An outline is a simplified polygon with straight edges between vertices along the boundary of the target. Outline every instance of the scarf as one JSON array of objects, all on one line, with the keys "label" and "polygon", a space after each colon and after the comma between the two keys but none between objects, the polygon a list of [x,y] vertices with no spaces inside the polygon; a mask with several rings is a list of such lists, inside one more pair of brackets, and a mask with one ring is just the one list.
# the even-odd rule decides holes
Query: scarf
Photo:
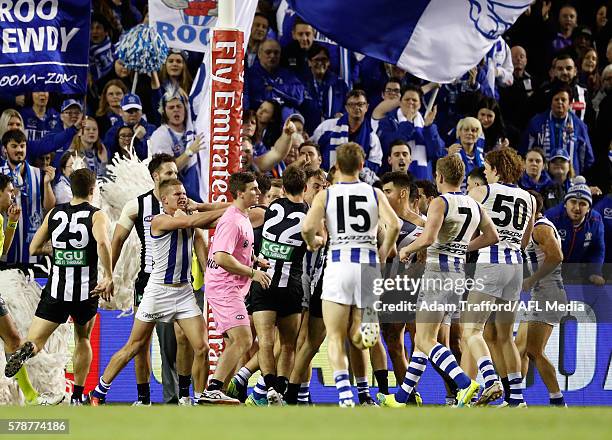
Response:
[{"label": "scarf", "polygon": [[539,182],[534,182],[530,176],[525,172],[524,172],[519,181],[519,186],[526,190],[535,190],[536,192],[540,192],[546,187],[553,183],[551,178],[546,171],[542,171]]},{"label": "scarf", "polygon": [[[330,133],[329,146],[330,144],[330,166],[335,163],[335,152],[336,148],[345,143],[349,142],[349,135],[348,114],[344,113],[337,121],[335,126]],[[364,150],[367,159],[371,144],[371,139],[370,139],[372,130],[370,118],[366,117],[356,133],[354,135],[354,142],[358,143]]]},{"label": "scarf", "polygon": [[551,111],[545,122],[544,128],[544,136],[542,142],[542,146],[548,158],[559,148],[564,149],[568,154],[572,163],[573,163],[575,144],[575,133],[572,116],[569,112],[562,121],[561,128],[558,133],[555,128],[556,123]]}]

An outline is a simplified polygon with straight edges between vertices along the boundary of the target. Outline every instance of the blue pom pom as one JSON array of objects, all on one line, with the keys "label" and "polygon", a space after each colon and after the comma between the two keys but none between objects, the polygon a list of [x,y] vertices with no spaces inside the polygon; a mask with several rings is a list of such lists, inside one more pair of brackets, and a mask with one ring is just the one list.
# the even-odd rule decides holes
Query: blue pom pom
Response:
[{"label": "blue pom pom", "polygon": [[141,23],[122,35],[116,47],[115,54],[125,65],[129,69],[139,73],[150,74],[153,72],[159,71],[164,64],[168,55],[169,50],[167,45],[163,39],[154,28]]}]

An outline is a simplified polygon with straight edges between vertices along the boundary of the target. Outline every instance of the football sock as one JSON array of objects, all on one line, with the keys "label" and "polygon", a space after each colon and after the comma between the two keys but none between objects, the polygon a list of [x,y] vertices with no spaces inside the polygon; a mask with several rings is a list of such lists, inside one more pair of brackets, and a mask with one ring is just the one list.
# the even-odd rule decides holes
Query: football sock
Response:
[{"label": "football sock", "polygon": [[370,397],[369,390],[369,386],[368,382],[367,377],[356,377],[355,379],[356,381],[359,401],[362,403],[369,397]]},{"label": "football sock", "polygon": [[464,389],[470,386],[471,380],[459,366],[454,356],[448,348],[438,343],[432,349],[429,354],[429,358],[433,364],[437,365],[440,369],[450,376],[450,377],[457,385],[458,389]]},{"label": "football sock", "polygon": [[557,392],[559,393],[551,393],[549,394],[550,400],[550,405],[557,406],[565,406],[565,403],[563,395],[561,392]]},{"label": "football sock", "polygon": [[287,391],[289,380],[287,377],[282,376],[278,376],[276,379],[275,390],[282,395],[284,395]]},{"label": "football sock", "polygon": [[149,404],[150,402],[150,383],[146,382],[145,383],[137,384],[138,397],[138,401],[142,402],[144,404]]},{"label": "football sock", "polygon": [[300,387],[298,394],[298,404],[301,405],[308,405],[310,402],[310,393],[309,391],[310,381],[301,384]]},{"label": "football sock", "polygon": [[185,397],[189,397],[190,395],[191,377],[191,375],[180,375],[179,373],[178,377],[179,381],[179,398]]},{"label": "football sock", "polygon": [[104,399],[109,391],[111,384],[107,384],[103,379],[101,375],[98,385],[95,388],[92,393],[93,396],[100,399]]},{"label": "football sock", "polygon": [[509,401],[510,395],[510,387],[508,379],[508,377],[503,377],[501,378],[500,379],[503,387],[504,393],[504,401],[507,402]]},{"label": "football sock", "polygon": [[510,389],[510,396],[508,401],[508,405],[515,406],[523,402],[522,385],[522,378],[520,372],[513,373],[509,373],[508,378]]},{"label": "football sock", "polygon": [[245,387],[247,387],[248,386],[248,382],[253,373],[246,367],[242,367],[236,374],[234,377],[239,384]]},{"label": "football sock", "polygon": [[395,400],[400,403],[406,403],[406,402],[413,391],[419,380],[426,368],[427,360],[427,356],[423,353],[418,351],[414,351],[412,356],[402,384],[400,386],[395,394]]},{"label": "football sock", "polygon": [[254,388],[253,389],[253,396],[256,400],[265,399],[266,399],[267,395],[267,389],[266,385],[264,381],[264,377],[260,376]]},{"label": "football sock", "polygon": [[379,392],[383,394],[389,394],[388,383],[388,370],[384,369],[380,370],[374,371],[374,375],[379,389]]},{"label": "football sock", "polygon": [[25,365],[20,368],[20,369],[15,376],[14,376],[17,382],[19,387],[23,393],[26,401],[31,401],[35,400],[38,396],[38,394],[31,384]]},{"label": "football sock", "polygon": [[339,394],[339,403],[342,403],[346,401],[353,401],[353,393],[351,389],[351,385],[349,379],[349,375],[348,370],[341,370],[333,372],[333,375],[336,387]]},{"label": "football sock", "polygon": [[298,401],[298,396],[301,386],[302,385],[294,383],[290,383],[289,382],[287,391],[284,396],[285,400],[286,401],[288,405],[296,405]]},{"label": "football sock", "polygon": [[82,402],[82,398],[84,390],[84,386],[76,385],[74,385],[73,390],[72,397],[71,395],[71,400],[76,400]]},{"label": "football sock", "polygon": [[208,391],[222,390],[223,386],[223,382],[216,379],[211,379],[207,388]]},{"label": "football sock", "polygon": [[491,358],[488,356],[484,356],[479,358],[477,362],[478,368],[482,375],[485,382],[485,390],[494,384],[494,382],[499,381],[499,378],[495,371]]}]

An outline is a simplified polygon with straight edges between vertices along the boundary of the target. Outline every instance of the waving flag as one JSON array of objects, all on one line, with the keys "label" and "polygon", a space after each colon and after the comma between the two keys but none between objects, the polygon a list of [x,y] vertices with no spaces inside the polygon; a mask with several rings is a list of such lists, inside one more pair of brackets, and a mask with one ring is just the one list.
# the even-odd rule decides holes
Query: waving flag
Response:
[{"label": "waving flag", "polygon": [[421,78],[437,82],[451,82],[479,63],[495,42],[531,4],[531,0],[339,0],[314,1],[310,0],[289,0],[289,4],[303,19],[329,38],[346,48],[396,65]]}]

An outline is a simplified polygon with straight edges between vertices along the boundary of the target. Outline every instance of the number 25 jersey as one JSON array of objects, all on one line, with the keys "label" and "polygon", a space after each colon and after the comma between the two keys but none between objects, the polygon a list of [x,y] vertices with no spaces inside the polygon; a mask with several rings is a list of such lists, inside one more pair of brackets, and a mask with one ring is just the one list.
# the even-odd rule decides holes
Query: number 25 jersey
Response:
[{"label": "number 25 jersey", "polygon": [[534,210],[533,201],[529,193],[515,185],[496,183],[487,186],[487,193],[481,204],[491,218],[497,230],[500,239],[498,243],[479,251],[478,263],[507,264],[523,264],[521,249],[522,239]]},{"label": "number 25 jersey", "polygon": [[365,263],[373,265],[377,263],[378,200],[374,187],[362,182],[340,183],[332,185],[327,191],[326,212],[326,222],[329,235],[329,242],[328,261],[337,262]]}]

